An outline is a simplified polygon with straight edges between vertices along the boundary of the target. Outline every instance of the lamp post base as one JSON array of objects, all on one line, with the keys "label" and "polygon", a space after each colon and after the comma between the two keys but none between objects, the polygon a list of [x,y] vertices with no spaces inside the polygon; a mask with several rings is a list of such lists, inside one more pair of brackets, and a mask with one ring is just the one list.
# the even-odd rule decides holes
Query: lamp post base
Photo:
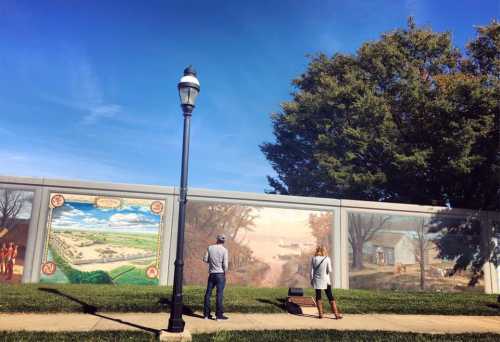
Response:
[{"label": "lamp post base", "polygon": [[168,322],[168,326],[167,331],[173,333],[180,333],[184,331],[185,323],[182,317],[177,318],[173,318],[171,316]]},{"label": "lamp post base", "polygon": [[162,330],[160,333],[159,337],[159,341],[166,341],[179,342],[192,341],[192,336],[189,330],[185,330],[182,332],[169,332],[171,331]]}]

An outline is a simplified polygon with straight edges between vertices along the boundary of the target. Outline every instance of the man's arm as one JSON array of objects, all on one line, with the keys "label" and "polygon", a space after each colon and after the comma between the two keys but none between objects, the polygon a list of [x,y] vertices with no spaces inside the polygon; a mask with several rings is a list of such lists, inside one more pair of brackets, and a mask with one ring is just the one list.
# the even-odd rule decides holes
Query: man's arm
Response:
[{"label": "man's arm", "polygon": [[228,251],[229,250],[225,249],[223,257],[223,262],[224,272],[227,272],[228,270]]},{"label": "man's arm", "polygon": [[310,279],[312,280],[314,277],[314,258],[311,258],[311,264]]},{"label": "man's arm", "polygon": [[207,250],[204,257],[203,256],[203,261],[206,263],[210,262],[209,261],[209,255],[208,248]]}]

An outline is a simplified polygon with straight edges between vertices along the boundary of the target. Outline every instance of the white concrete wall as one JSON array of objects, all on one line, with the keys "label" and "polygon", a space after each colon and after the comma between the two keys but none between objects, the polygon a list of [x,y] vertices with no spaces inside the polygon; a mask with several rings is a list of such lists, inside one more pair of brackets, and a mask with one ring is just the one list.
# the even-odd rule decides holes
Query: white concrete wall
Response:
[{"label": "white concrete wall", "polygon": [[[166,213],[161,244],[160,285],[172,284],[176,247],[178,210],[178,202],[179,188],[173,187],[146,185],[90,182],[56,179],[0,176],[0,188],[13,188],[23,190],[30,190],[34,192],[33,207],[28,239],[23,282],[37,282],[39,278],[41,260],[46,239],[48,204],[50,193],[57,192],[152,199],[164,200],[166,204]],[[332,211],[334,219],[332,223],[334,249],[334,287],[339,288],[349,288],[348,241],[348,218],[347,213],[351,211],[383,213],[429,217],[436,214],[454,217],[464,217],[479,214],[470,210],[428,206],[402,204],[292,196],[275,195],[188,188],[188,201],[208,201],[282,208]],[[486,293],[500,293],[496,274],[492,274],[494,267],[485,267]],[[500,213],[487,212],[489,219],[500,220]]]}]

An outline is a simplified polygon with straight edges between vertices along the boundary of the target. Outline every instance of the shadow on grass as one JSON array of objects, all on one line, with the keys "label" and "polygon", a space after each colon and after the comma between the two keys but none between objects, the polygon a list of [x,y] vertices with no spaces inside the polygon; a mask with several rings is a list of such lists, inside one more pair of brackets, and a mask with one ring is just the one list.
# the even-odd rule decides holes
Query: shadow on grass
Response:
[{"label": "shadow on grass", "polygon": [[56,295],[66,298],[81,305],[83,313],[90,314],[95,314],[97,311],[97,307],[89,304],[80,300],[79,299],[61,292],[59,290],[52,288],[47,288],[40,287],[38,290]]},{"label": "shadow on grass", "polygon": [[104,315],[97,312],[97,307],[94,306],[80,300],[79,299],[64,293],[56,289],[50,288],[38,288],[39,290],[66,298],[81,305],[82,307],[82,311],[85,313],[122,324],[143,330],[151,333],[158,337],[161,331],[161,330],[156,329],[140,325],[130,322],[115,318]]},{"label": "shadow on grass", "polygon": [[[183,306],[182,314],[188,316],[198,318],[204,319],[203,315],[197,314],[195,313],[193,309],[188,306],[184,305]],[[171,308],[172,304],[170,299],[166,298],[159,298],[161,299],[157,302],[160,304],[168,307],[169,311]]]},{"label": "shadow on grass", "polygon": [[266,304],[272,305],[278,308],[283,311],[285,311],[287,310],[286,305],[286,300],[285,298],[281,298],[277,299],[274,301],[267,299],[261,298],[257,298],[256,301],[261,303]]},{"label": "shadow on grass", "polygon": [[500,312],[500,304],[487,304],[486,306],[490,308],[499,310]]}]

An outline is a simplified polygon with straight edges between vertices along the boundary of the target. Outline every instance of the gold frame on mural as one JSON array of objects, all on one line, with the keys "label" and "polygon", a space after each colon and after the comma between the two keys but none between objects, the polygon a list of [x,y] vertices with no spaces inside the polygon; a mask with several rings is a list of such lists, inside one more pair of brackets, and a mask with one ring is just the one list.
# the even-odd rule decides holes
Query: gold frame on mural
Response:
[{"label": "gold frame on mural", "polygon": [[[166,204],[164,199],[133,198],[129,197],[100,196],[89,194],[73,194],[51,193],[49,195],[49,208],[47,216],[47,221],[46,228],[47,233],[44,245],[44,250],[41,265],[41,272],[45,275],[49,276],[55,273],[55,265],[48,268],[50,262],[47,261],[50,238],[53,230],[52,227],[53,211],[55,208],[63,206],[66,202],[68,197],[79,197],[94,198],[90,201],[84,201],[82,202],[90,203],[99,208],[104,208],[97,205],[98,200],[114,200],[119,201],[119,206],[112,207],[114,209],[123,207],[124,202],[129,202],[146,201],[150,202],[148,208],[152,214],[159,216],[159,224],[156,242],[156,250],[155,263],[146,268],[145,275],[147,279],[159,279],[160,275],[161,249],[161,242],[163,238],[165,221],[165,212]],[[161,210],[153,211],[153,204],[159,205],[156,203],[161,203]],[[149,274],[153,272],[149,269],[153,267],[155,268],[156,277],[150,277]],[[50,269],[51,270],[50,274],[42,271],[45,269]],[[55,202],[54,198],[59,199]]]}]

